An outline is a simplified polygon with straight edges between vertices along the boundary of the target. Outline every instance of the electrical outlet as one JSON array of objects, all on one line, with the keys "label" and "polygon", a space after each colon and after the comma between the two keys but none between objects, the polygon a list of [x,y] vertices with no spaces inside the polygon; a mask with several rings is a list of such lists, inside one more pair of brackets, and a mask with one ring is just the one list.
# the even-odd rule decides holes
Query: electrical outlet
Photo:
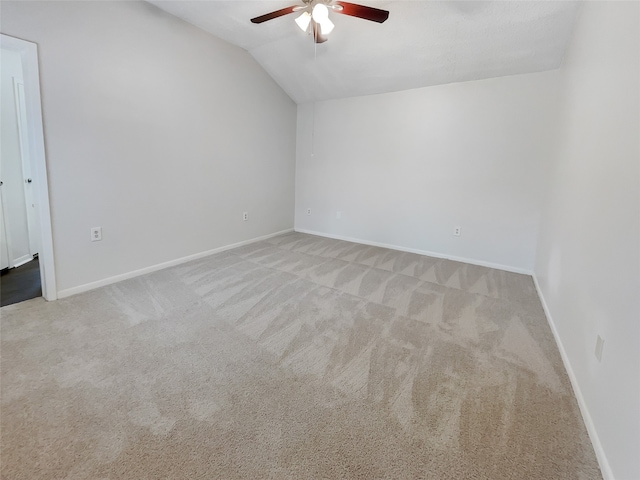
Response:
[{"label": "electrical outlet", "polygon": [[342,218],[342,214],[341,211],[337,211],[336,214],[336,219],[340,220]]},{"label": "electrical outlet", "polygon": [[102,239],[102,228],[100,227],[92,227],[91,230],[91,241],[101,241]]},{"label": "electrical outlet", "polygon": [[249,217],[249,216],[248,212],[243,212],[243,221],[248,221]]},{"label": "electrical outlet", "polygon": [[311,215],[311,208],[308,208],[306,213],[308,214],[306,215]]},{"label": "electrical outlet", "polygon": [[604,342],[604,341],[598,334],[596,342],[595,355],[598,361],[600,362],[602,361],[602,357]]},{"label": "electrical outlet", "polygon": [[459,226],[455,226],[454,229],[453,235],[456,236],[461,236],[461,227]]}]

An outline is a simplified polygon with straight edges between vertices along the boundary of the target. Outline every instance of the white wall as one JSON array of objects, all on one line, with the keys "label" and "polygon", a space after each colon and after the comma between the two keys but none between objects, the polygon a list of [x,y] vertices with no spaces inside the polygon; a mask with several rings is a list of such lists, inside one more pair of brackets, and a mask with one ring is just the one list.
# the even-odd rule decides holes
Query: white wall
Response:
[{"label": "white wall", "polygon": [[[298,105],[296,189],[296,229],[375,242],[529,272],[533,269],[544,177],[547,172],[559,82],[557,72],[546,72],[424,88],[394,93]],[[461,237],[453,237],[454,225],[463,227]],[[342,219],[336,219],[336,211],[342,212]],[[311,217],[306,214],[306,208],[312,208]]]},{"label": "white wall", "polygon": [[[562,70],[563,80],[562,124],[553,173],[542,223],[539,250],[535,272],[542,294],[586,407],[588,425],[606,477],[621,480],[636,480],[640,478],[640,117],[640,32],[639,28],[640,2],[585,2]],[[605,340],[602,362],[598,362],[594,356],[597,334]]]},{"label": "white wall", "polygon": [[[39,47],[42,97],[58,289],[63,291],[146,267],[293,227],[296,105],[244,50],[226,43],[144,2],[84,2],[76,1],[20,2],[2,1],[1,32],[35,42]],[[92,226],[103,226],[103,241],[90,243],[88,235]],[[242,211],[250,211],[250,221],[242,222]]]}]

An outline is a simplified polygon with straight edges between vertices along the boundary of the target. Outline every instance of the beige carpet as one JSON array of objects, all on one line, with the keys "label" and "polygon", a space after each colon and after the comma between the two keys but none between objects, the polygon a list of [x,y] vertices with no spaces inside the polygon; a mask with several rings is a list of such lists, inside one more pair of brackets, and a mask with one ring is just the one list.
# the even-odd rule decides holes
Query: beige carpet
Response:
[{"label": "beige carpet", "polygon": [[2,410],[2,479],[341,479],[600,479],[600,472],[563,365],[530,277],[444,260],[294,233],[51,303],[34,300],[1,309]]}]

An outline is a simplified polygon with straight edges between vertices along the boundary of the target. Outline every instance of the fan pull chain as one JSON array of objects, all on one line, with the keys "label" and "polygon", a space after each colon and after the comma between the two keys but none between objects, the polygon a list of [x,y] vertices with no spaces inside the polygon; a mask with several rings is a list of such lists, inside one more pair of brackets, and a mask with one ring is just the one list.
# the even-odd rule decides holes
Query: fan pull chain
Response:
[{"label": "fan pull chain", "polygon": [[312,124],[311,145],[311,157],[314,157],[314,148],[315,140],[314,142],[315,134],[315,100],[312,105]]},{"label": "fan pull chain", "polygon": [[[311,145],[311,157],[313,158],[315,157],[314,153],[315,143],[315,106],[316,102],[314,97],[312,108],[312,122]],[[312,40],[314,44],[314,66],[318,67],[317,66],[317,46],[316,37],[317,33],[315,29],[312,28]]]}]

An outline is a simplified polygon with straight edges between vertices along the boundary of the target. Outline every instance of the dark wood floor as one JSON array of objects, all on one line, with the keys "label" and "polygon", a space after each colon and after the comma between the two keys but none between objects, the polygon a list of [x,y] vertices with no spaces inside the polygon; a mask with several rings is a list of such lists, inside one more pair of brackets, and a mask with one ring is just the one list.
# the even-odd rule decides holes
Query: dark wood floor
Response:
[{"label": "dark wood floor", "polygon": [[37,256],[35,259],[19,267],[3,271],[0,277],[0,306],[4,306],[20,302],[37,297],[42,296],[39,263]]}]

